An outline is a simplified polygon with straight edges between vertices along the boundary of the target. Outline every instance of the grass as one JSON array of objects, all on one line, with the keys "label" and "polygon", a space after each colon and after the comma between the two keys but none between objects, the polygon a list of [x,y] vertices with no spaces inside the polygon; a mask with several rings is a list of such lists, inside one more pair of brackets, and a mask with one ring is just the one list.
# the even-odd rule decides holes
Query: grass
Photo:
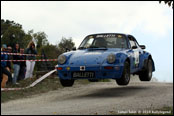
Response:
[{"label": "grass", "polygon": [[[31,97],[29,96],[36,95],[41,93],[45,93],[53,90],[57,90],[63,88],[63,87],[60,83],[59,79],[56,74],[52,75],[54,74],[51,75],[33,87],[31,88],[15,91],[5,91],[1,92],[1,103],[2,103],[12,100],[24,98]],[[21,88],[26,87],[31,84],[40,77],[36,77],[36,75],[34,78],[30,79],[23,80],[19,81],[19,85],[14,85],[10,84],[5,87],[8,88]],[[88,80],[76,80],[75,83],[85,84],[89,84]]]},{"label": "grass", "polygon": [[109,79],[100,79],[99,82],[111,82],[111,80]]},{"label": "grass", "polygon": [[[60,84],[59,79],[55,76],[49,76],[49,77],[42,81],[38,84],[35,86],[34,87],[22,90],[14,91],[5,91],[1,92],[1,103],[4,102],[8,102],[6,101],[22,98],[29,97],[29,96],[41,93],[47,92],[53,90],[55,90],[59,88],[63,88],[62,87]],[[8,88],[15,88],[26,87],[36,80],[37,78],[35,77],[31,79],[29,79],[23,80],[19,82],[21,84],[17,85],[12,85],[12,84],[5,86]]]}]

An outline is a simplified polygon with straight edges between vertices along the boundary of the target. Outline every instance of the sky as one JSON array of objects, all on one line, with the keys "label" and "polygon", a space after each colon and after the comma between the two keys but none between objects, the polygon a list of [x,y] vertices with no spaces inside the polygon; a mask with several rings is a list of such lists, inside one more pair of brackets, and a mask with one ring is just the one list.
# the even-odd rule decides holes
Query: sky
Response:
[{"label": "sky", "polygon": [[47,35],[48,42],[56,46],[63,36],[67,38],[72,37],[73,41],[77,48],[86,35],[97,33],[124,33],[133,35],[137,40],[139,44],[146,46],[146,50],[152,54],[152,58],[154,59],[156,71],[153,73],[153,77],[156,77],[159,81],[164,82],[173,82],[173,9],[162,3],[160,5],[158,1],[147,1],[141,2],[136,1],[132,2],[124,1],[1,1],[1,19],[5,19],[12,20],[22,25],[24,30],[26,33],[30,30],[34,29],[34,32],[45,32]]}]

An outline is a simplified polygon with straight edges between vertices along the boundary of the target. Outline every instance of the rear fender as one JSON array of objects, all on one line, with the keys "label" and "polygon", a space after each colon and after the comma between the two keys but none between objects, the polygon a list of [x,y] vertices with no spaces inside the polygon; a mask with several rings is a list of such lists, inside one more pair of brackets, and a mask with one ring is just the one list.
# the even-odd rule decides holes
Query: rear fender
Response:
[{"label": "rear fender", "polygon": [[144,55],[144,64],[142,69],[144,69],[142,70],[146,69],[149,58],[150,59],[152,60],[152,70],[154,73],[155,69],[155,65],[153,60],[151,54],[147,53]]}]

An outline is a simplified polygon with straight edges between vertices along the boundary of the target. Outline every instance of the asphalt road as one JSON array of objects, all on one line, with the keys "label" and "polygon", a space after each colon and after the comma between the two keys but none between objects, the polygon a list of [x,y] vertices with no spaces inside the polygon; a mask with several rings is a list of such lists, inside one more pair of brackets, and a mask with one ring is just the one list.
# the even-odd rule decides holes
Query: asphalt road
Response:
[{"label": "asphalt road", "polygon": [[75,83],[73,87],[71,87],[60,89],[46,93],[22,99],[15,100],[4,103],[1,103],[1,115],[7,114],[20,115],[40,115],[44,114],[53,115],[61,115],[76,114],[80,115],[87,114],[91,115],[100,114],[118,114],[126,112],[133,112],[156,109],[159,109],[166,106],[173,107],[173,83],[168,83],[146,82],[130,82],[129,86],[122,87],[124,86],[118,86],[114,80],[110,82],[103,82],[91,83],[87,85],[82,85]]}]

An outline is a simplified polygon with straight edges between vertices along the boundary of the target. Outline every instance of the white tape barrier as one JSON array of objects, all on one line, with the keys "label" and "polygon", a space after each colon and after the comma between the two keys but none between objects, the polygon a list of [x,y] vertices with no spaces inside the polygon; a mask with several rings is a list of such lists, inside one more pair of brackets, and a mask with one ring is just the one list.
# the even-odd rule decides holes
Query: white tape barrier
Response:
[{"label": "white tape barrier", "polygon": [[44,79],[49,76],[57,70],[55,69],[47,73],[40,78],[38,79],[29,86],[29,87],[33,87],[38,83],[42,81]]},{"label": "white tape barrier", "polygon": [[6,91],[15,90],[19,90],[24,89],[26,88],[1,88],[1,91]]},{"label": "white tape barrier", "polygon": [[5,91],[14,90],[18,90],[25,89],[33,87],[44,79],[49,76],[53,73],[56,72],[56,69],[53,70],[47,73],[40,78],[38,79],[30,85],[26,87],[22,88],[1,88],[1,91]]},{"label": "white tape barrier", "polygon": [[11,61],[15,62],[19,62],[32,61],[45,61],[43,62],[48,61],[58,61],[58,59],[37,59],[35,60],[1,60],[1,62],[11,62]]},{"label": "white tape barrier", "polygon": [[13,53],[1,52],[1,54],[13,55],[17,55],[28,56],[43,56],[45,55],[41,55],[31,54],[27,54],[17,53]]}]

